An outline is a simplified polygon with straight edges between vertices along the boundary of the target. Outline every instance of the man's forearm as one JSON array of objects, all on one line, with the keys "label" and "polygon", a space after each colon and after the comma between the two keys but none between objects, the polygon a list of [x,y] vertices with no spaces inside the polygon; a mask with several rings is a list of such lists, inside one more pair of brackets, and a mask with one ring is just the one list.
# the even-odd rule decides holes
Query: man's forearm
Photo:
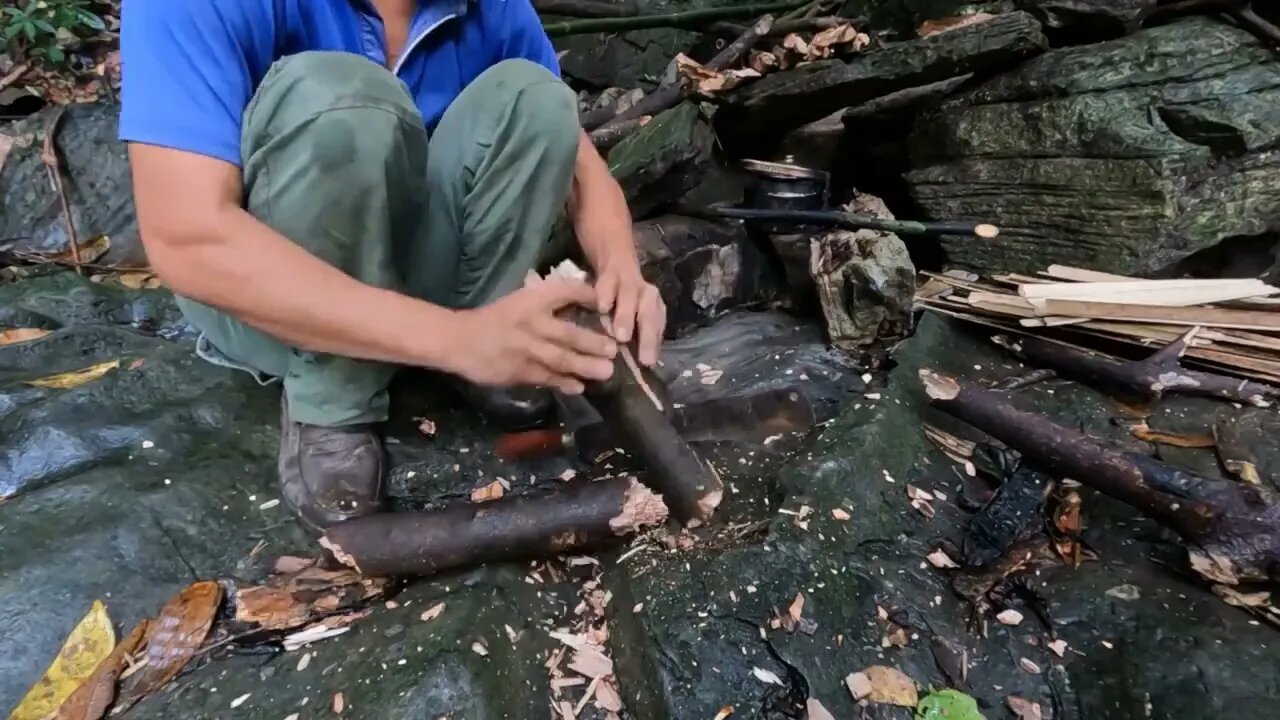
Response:
[{"label": "man's forearm", "polygon": [[452,311],[391,291],[366,285],[320,260],[239,208],[227,207],[199,236],[155,238],[148,246],[149,257],[166,282],[178,293],[218,308],[288,344],[311,351],[400,364],[452,369],[446,349],[451,346],[450,331],[455,325]]},{"label": "man's forearm", "polygon": [[584,132],[579,145],[579,156],[576,164],[570,203],[571,216],[575,231],[587,260],[598,273],[611,263],[638,263],[631,231],[631,217],[623,191],[610,172],[607,165]]}]

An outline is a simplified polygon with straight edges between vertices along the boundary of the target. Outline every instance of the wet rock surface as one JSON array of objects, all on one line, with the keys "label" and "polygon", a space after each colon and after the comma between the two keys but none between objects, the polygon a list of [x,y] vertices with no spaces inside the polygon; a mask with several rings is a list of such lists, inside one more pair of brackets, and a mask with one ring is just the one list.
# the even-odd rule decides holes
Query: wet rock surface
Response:
[{"label": "wet rock surface", "polygon": [[[820,329],[782,314],[738,311],[668,344],[662,371],[681,404],[787,387],[807,397],[825,427],[815,442],[809,434],[747,441],[731,433],[701,437],[696,446],[714,460],[729,490],[715,522],[677,543],[666,529],[596,555],[605,566],[611,650],[628,718],[708,718],[728,704],[742,717],[793,718],[807,697],[816,697],[839,718],[857,716],[843,678],[874,663],[898,667],[924,686],[946,686],[932,649],[941,637],[969,652],[967,690],[991,717],[1001,717],[1006,694],[1037,700],[1051,718],[1252,716],[1266,712],[1280,687],[1280,652],[1268,631],[1179,571],[1182,559],[1163,531],[1112,500],[1085,494],[1085,537],[1100,561],[1046,569],[1032,579],[1068,649],[1061,659],[1045,648],[1050,635],[1027,606],[1022,626],[989,625],[989,639],[972,634],[972,609],[952,592],[950,576],[923,561],[939,539],[958,540],[967,514],[958,507],[960,477],[919,431],[924,421],[963,432],[926,408],[915,374],[922,366],[989,381],[1022,371],[980,336],[928,315],[895,357],[898,366],[871,387],[827,345]],[[155,611],[174,591],[197,578],[256,583],[278,554],[311,554],[313,543],[275,500],[276,390],[196,359],[166,292],[120,290],[63,273],[0,288],[1,306],[57,331],[39,341],[0,348],[0,458],[4,463],[0,534],[0,703],[11,706],[37,676],[92,598],[104,598],[116,624],[126,627]],[[532,581],[522,563],[482,567],[412,583],[342,636],[288,654],[267,648],[210,651],[167,689],[138,705],[127,717],[227,718],[231,702],[248,693],[233,715],[267,719],[328,714],[334,693],[343,692],[346,717],[548,718],[546,656],[556,643],[546,631],[571,623],[579,585],[574,579]],[[562,456],[511,465],[491,455],[493,432],[417,376],[399,380],[389,445],[396,505],[405,508],[464,501],[472,488],[505,476],[516,494],[555,483],[561,471],[623,472],[634,464],[621,455],[594,469]],[[1050,383],[1019,391],[1018,402],[1134,450],[1153,452],[1108,420],[1119,411],[1110,401],[1074,384]],[[1230,404],[1163,402],[1151,426],[1191,433],[1236,414]],[[23,385],[28,380],[117,358],[121,367],[77,389],[49,390]],[[1210,451],[1159,449],[1164,459],[1215,473]],[[940,494],[930,520],[909,506],[908,483]],[[792,632],[770,625],[803,592],[805,623]],[[906,647],[882,647],[888,628],[878,607],[906,629]],[[1255,445],[1264,474],[1280,459],[1259,439]],[[909,710],[872,705],[866,717],[910,717]],[[419,416],[437,422],[434,439],[417,432]],[[428,623],[420,612],[443,600],[446,610]],[[761,682],[755,668],[775,673],[783,685]],[[1037,676],[1018,668],[1024,657],[1044,670]],[[1108,592],[1123,584],[1140,589],[1136,597]],[[699,365],[723,372],[713,383]]]}]

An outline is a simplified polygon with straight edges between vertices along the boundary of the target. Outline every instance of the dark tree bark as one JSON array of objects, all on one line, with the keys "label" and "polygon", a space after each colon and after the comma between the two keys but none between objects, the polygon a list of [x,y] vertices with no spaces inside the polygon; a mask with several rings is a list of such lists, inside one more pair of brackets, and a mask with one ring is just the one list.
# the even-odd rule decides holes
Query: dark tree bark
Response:
[{"label": "dark tree bark", "polygon": [[514,497],[423,512],[384,513],[365,516],[330,528],[319,542],[341,562],[368,576],[422,576],[487,562],[543,557],[596,545],[664,521],[668,512],[662,500],[632,478],[616,477],[594,482],[574,482],[542,496]]},{"label": "dark tree bark", "polygon": [[1256,382],[1205,372],[1187,370],[1181,367],[1179,360],[1196,333],[1194,329],[1142,361],[1124,361],[1035,337],[1015,338],[997,335],[996,342],[1030,364],[1050,368],[1065,377],[1077,380],[1122,399],[1150,403],[1158,400],[1166,394],[1179,394],[1215,398],[1265,407],[1280,398],[1280,388]]},{"label": "dark tree bark", "polygon": [[1178,533],[1190,546],[1191,566],[1203,576],[1218,583],[1235,584],[1244,581],[1280,581],[1280,495],[1259,486],[1209,478],[1139,455],[1111,450],[1093,438],[1011,405],[1004,395],[925,369],[919,373],[932,404],[996,438],[1045,471],[1079,481],[1107,495],[1127,503]]}]

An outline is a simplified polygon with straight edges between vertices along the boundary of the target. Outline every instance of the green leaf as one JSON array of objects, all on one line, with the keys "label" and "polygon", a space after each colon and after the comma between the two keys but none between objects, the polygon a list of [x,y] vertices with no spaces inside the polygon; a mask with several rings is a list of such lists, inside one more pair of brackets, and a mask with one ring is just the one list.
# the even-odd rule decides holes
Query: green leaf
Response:
[{"label": "green leaf", "polygon": [[960,691],[952,689],[948,689],[931,693],[920,701],[916,709],[916,720],[987,720],[980,712],[976,702],[972,697]]},{"label": "green leaf", "polygon": [[53,47],[47,50],[45,54],[48,60],[54,63],[63,63],[66,59],[66,54],[61,48]]},{"label": "green leaf", "polygon": [[41,31],[48,34],[56,34],[57,30],[52,24],[45,20],[41,19],[36,19],[32,21],[36,28]]},{"label": "green leaf", "polygon": [[34,42],[37,38],[37,27],[32,23],[26,23],[22,25],[22,30],[29,40]]},{"label": "green leaf", "polygon": [[96,31],[101,32],[106,30],[106,26],[103,20],[96,14],[86,9],[77,7],[75,10],[76,15],[80,23]]}]

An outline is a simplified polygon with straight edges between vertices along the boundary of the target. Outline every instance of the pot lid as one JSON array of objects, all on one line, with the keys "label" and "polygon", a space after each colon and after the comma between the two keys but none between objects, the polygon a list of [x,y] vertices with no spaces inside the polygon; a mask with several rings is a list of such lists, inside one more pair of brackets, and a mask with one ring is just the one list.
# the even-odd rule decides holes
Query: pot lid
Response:
[{"label": "pot lid", "polygon": [[745,159],[741,161],[742,167],[749,172],[770,177],[782,179],[818,179],[825,182],[828,178],[828,172],[795,164],[792,156],[788,155],[780,162],[751,159]]}]

